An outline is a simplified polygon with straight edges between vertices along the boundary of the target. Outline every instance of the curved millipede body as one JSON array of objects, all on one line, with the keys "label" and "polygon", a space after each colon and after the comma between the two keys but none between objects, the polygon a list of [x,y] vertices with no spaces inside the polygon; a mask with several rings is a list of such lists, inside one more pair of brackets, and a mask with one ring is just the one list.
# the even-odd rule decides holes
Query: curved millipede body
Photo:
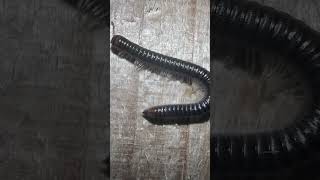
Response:
[{"label": "curved millipede body", "polygon": [[210,112],[210,97],[209,93],[210,81],[210,77],[209,72],[205,69],[197,65],[174,58],[157,53],[146,49],[139,46],[131,42],[127,39],[119,35],[115,35],[112,39],[111,44],[112,42],[111,50],[116,54],[126,59],[141,68],[149,70],[152,72],[163,74],[170,74],[179,79],[186,79],[193,78],[199,81],[204,86],[206,95],[197,103],[185,104],[180,104],[164,105],[152,107],[148,109],[144,110],[143,115],[145,118],[156,123],[160,121],[160,123],[180,123],[197,122],[205,120],[208,120]]},{"label": "curved millipede body", "polygon": [[213,28],[211,32],[215,39],[220,38],[228,38],[242,46],[255,47],[275,53],[291,59],[292,63],[296,63],[308,73],[315,94],[312,113],[299,121],[294,123],[283,129],[266,132],[239,135],[237,134],[213,134],[211,138],[211,154],[214,170],[225,170],[246,168],[251,169],[268,169],[272,167],[284,167],[290,164],[301,160],[314,155],[313,151],[318,151],[320,132],[320,104],[318,94],[319,94],[320,54],[320,38],[319,33],[315,31],[302,22],[294,18],[287,14],[254,2],[250,2],[242,0],[213,0],[211,4],[211,13],[210,17],[213,22]]},{"label": "curved millipede body", "polygon": [[99,23],[99,27],[101,25],[105,26],[108,24],[109,20],[109,6],[108,4],[109,2],[105,0],[62,0],[67,3],[73,7],[77,9],[84,15],[90,15],[88,16],[92,17],[92,21],[96,21]]}]

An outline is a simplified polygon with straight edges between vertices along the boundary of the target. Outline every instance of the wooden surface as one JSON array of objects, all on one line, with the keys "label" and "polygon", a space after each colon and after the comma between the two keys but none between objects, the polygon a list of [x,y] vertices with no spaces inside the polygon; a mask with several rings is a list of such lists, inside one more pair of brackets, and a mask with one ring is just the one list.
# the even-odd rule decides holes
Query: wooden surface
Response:
[{"label": "wooden surface", "polygon": [[[144,109],[155,105],[171,103],[183,103],[192,102],[200,97],[197,91],[197,87],[193,87],[152,74],[143,71],[138,72],[134,66],[123,59],[119,58],[112,54],[110,58],[111,100],[111,179],[209,179],[210,164],[209,131],[209,122],[189,125],[153,125],[141,116]],[[111,19],[111,30],[110,35],[119,34],[144,47],[161,53],[195,63],[209,69],[209,0],[180,0],[158,1],[154,0],[148,1],[144,0],[124,1],[112,0],[110,13]]]},{"label": "wooden surface", "polygon": [[66,6],[60,0],[30,0],[26,1],[12,0],[0,0],[0,99],[0,179],[10,180],[102,180],[105,176],[99,171],[103,167],[101,162],[109,150],[106,145],[109,140],[107,135],[108,109],[108,62],[105,48],[106,40],[106,30],[94,31],[89,31],[84,23],[75,10]]}]

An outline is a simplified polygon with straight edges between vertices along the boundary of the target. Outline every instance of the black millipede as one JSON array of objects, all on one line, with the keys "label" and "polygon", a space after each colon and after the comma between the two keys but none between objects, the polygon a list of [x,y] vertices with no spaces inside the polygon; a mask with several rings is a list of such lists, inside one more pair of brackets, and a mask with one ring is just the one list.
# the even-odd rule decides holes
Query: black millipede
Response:
[{"label": "black millipede", "polygon": [[201,122],[209,119],[210,113],[210,96],[209,92],[210,82],[210,73],[205,69],[197,65],[175,58],[163,55],[150,50],[148,50],[138,45],[119,35],[115,35],[111,41],[112,46],[111,47],[112,52],[121,57],[126,59],[140,68],[145,69],[158,74],[164,75],[169,74],[178,79],[194,79],[201,83],[204,88],[205,94],[203,98],[198,103],[182,104],[174,104],[155,106],[147,109],[143,111],[143,117],[151,122],[164,124],[169,123],[179,123]]},{"label": "black millipede", "polygon": [[[270,131],[247,134],[213,134],[211,138],[211,155],[214,171],[226,170],[253,169],[261,169],[266,170],[274,168],[283,168],[287,167],[291,164],[299,164],[303,160],[315,156],[315,152],[319,151],[320,139],[320,102],[319,95],[320,53],[320,38],[319,33],[311,28],[301,21],[283,12],[278,11],[270,7],[264,6],[257,3],[243,0],[213,0],[211,3],[211,12],[210,17],[212,21],[212,25],[211,34],[214,39],[227,39],[241,46],[258,48],[262,50],[267,51],[284,56],[294,63],[299,64],[303,71],[307,72],[315,95],[311,113],[299,121],[295,122],[284,128]],[[216,42],[213,46],[219,46]]]},{"label": "black millipede", "polygon": [[[307,157],[311,157],[319,150],[318,146],[320,142],[320,112],[319,97],[317,93],[319,90],[319,60],[320,56],[319,41],[320,34],[302,22],[285,13],[276,10],[256,3],[243,0],[215,0],[211,2],[211,12],[210,17],[213,23],[211,33],[214,39],[225,37],[240,44],[240,46],[256,47],[276,53],[292,59],[292,63],[298,63],[309,75],[315,94],[312,113],[299,121],[292,124],[284,128],[266,132],[247,134],[217,134],[213,132],[211,139],[211,156],[213,159],[213,169],[217,171],[224,169],[228,170],[245,168],[250,169],[269,169],[273,167],[284,167],[288,166],[292,163],[298,163]],[[213,83],[210,83],[210,76],[208,71],[196,65],[150,51],[139,46],[120,36],[114,36],[112,40],[112,51],[116,54],[127,59],[138,66],[158,72],[164,71],[178,74],[184,76],[194,77],[204,84],[207,88],[207,95],[198,103],[183,105],[171,105],[157,106],[144,111],[144,115],[146,119],[168,120],[179,119],[180,121],[194,119],[194,117],[209,118],[210,97],[209,90]]]}]

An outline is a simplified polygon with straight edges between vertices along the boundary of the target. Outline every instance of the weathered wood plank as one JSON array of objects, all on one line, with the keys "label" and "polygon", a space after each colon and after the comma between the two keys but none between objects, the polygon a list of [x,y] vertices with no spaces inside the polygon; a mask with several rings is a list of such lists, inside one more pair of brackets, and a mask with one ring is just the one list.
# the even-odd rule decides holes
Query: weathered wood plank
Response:
[{"label": "weathered wood plank", "polygon": [[54,0],[45,1],[39,0],[22,1],[0,0],[0,37],[1,41],[0,48],[0,93],[0,122],[1,126],[0,135],[1,139],[0,152],[0,179],[60,180],[65,179],[71,180],[88,179],[104,179],[103,173],[99,172],[102,167],[102,162],[107,152],[106,143],[108,139],[106,135],[106,128],[108,104],[107,82],[107,57],[105,53],[105,47],[97,39],[104,39],[105,33],[85,30],[85,26],[74,9],[68,7],[60,1]]}]

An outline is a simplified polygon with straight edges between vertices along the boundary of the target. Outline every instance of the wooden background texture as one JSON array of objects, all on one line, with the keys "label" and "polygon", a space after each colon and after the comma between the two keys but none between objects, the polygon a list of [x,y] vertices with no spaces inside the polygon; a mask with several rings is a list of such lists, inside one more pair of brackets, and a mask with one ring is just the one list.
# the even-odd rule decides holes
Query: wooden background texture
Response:
[{"label": "wooden background texture", "polygon": [[[151,106],[170,103],[186,103],[201,98],[195,86],[191,86],[143,71],[139,71],[131,64],[125,60],[111,54],[110,59],[110,76],[111,82],[110,86],[111,138],[111,179],[209,179],[210,163],[210,130],[209,121],[201,124],[183,125],[153,125],[142,117],[142,111]],[[209,0],[170,0],[166,1],[148,0],[121,1],[112,0],[110,14],[111,19],[110,36],[117,34],[121,35],[142,46],[160,53],[195,63],[208,69],[210,65],[209,36],[210,25],[209,16]]]},{"label": "wooden background texture", "polygon": [[97,31],[88,30],[85,19],[80,17],[77,11],[58,0],[0,0],[0,124],[0,180],[98,180],[105,179],[100,170],[103,166],[102,162],[109,150],[106,144],[109,140],[108,129],[109,102],[108,98],[109,78],[109,64],[106,44],[108,43],[106,29]]}]

